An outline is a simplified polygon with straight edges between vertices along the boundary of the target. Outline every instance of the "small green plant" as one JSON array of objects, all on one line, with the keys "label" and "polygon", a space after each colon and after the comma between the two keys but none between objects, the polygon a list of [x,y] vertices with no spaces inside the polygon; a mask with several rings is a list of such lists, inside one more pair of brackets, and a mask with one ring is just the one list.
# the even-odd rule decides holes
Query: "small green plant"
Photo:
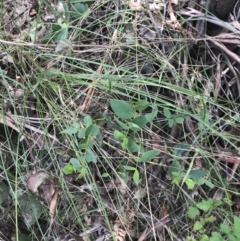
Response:
[{"label": "small green plant", "polygon": [[195,156],[199,153],[197,152],[196,152],[191,161],[187,170],[183,166],[183,162],[181,161],[180,160],[184,154],[185,153],[190,151],[190,146],[186,143],[184,142],[177,144],[173,151],[173,161],[168,170],[168,174],[172,180],[172,183],[176,185],[180,185],[186,184],[188,189],[192,189],[197,185],[195,184],[202,185],[204,184],[211,188],[215,187],[214,186],[210,181],[208,181],[206,177],[208,173],[208,171],[203,169],[193,169],[193,163],[194,165]]},{"label": "small green plant", "polygon": [[[155,118],[159,110],[155,104],[150,107],[154,110],[150,113],[142,115],[140,112],[151,106],[148,101],[142,100],[129,104],[128,102],[121,100],[111,100],[110,103],[115,115],[114,119],[118,129],[115,129],[114,134],[115,140],[119,141],[123,150],[127,150],[130,154],[135,153],[139,153],[138,155],[132,156],[136,163],[142,163],[150,161],[160,153],[158,150],[147,150],[146,152],[138,133],[139,131]],[[94,142],[94,138],[101,139],[101,133],[96,121],[95,121],[88,115],[86,115],[83,120],[83,127],[81,127],[79,123],[75,122],[60,133],[74,136],[77,138],[76,145],[81,157],[81,162],[76,158],[71,158],[68,164],[63,169],[64,174],[70,174],[74,172],[80,173],[79,177],[83,176],[85,172],[85,164],[90,162],[97,163],[97,158],[93,150]],[[136,167],[126,166],[126,165],[122,167],[126,171],[133,172],[133,180],[137,185],[139,182],[139,172]],[[108,177],[108,173],[104,173],[102,177]],[[121,173],[121,176],[125,175],[125,172]]]},{"label": "small green plant", "polygon": [[[138,133],[150,122],[155,118],[158,112],[158,109],[156,105],[150,105],[148,101],[144,100],[140,100],[136,102],[129,103],[125,101],[121,100],[111,100],[110,103],[112,109],[115,115],[114,119],[119,126],[119,129],[114,131],[114,138],[121,143],[122,149],[127,151],[131,154],[134,153],[138,153],[138,155],[131,155],[134,160],[138,163],[143,163],[151,161],[154,158],[160,153],[158,150],[150,150],[146,151],[144,146]],[[123,165],[124,172],[118,174],[123,174],[125,177],[125,171],[131,171],[129,172],[133,172],[133,180],[136,185],[138,185],[140,180],[139,173],[136,167],[129,166]],[[150,107],[152,108],[152,112],[147,114],[141,114],[142,111]]]},{"label": "small green plant", "polygon": [[57,42],[59,44],[57,44],[55,49],[55,53],[66,53],[63,55],[70,55],[71,51],[70,52],[71,46],[71,41],[67,38],[69,38],[69,31],[70,33],[72,26],[69,24],[72,22],[77,21],[88,12],[89,7],[85,4],[77,2],[73,0],[71,0],[67,3],[61,4],[58,5],[58,9],[53,13],[56,15],[57,20],[55,23],[51,23],[52,28],[42,36],[38,36],[37,32],[41,26],[42,25],[38,21],[34,24],[32,26],[29,32],[29,36],[32,42],[38,41],[45,42],[49,42],[53,40]]},{"label": "small green plant", "polygon": [[[121,100],[116,100],[114,99],[109,102],[114,113],[114,120],[115,126],[114,135],[114,139],[120,143],[123,150],[128,152],[132,159],[135,160],[136,164],[141,163],[149,162],[154,158],[160,153],[158,150],[144,150],[146,149],[140,137],[139,132],[150,122],[155,118],[158,112],[158,108],[155,104],[151,105],[148,101],[144,100],[140,100],[136,102],[128,102]],[[140,176],[137,167],[121,164],[121,170],[116,172],[123,178],[123,180],[127,181],[128,172],[132,173],[133,182],[138,185],[140,181]],[[151,108],[153,112],[145,114],[140,113],[147,108]],[[103,173],[102,177],[109,177],[109,174]],[[137,153],[137,155],[133,155],[133,153]]]},{"label": "small green plant", "polygon": [[138,185],[140,181],[139,174],[139,170],[138,172],[137,168],[130,166],[123,166],[123,168],[127,171],[133,172],[133,180],[136,185]]},{"label": "small green plant", "polygon": [[[240,218],[236,216],[233,216],[233,223],[231,224],[222,223],[218,224],[217,219],[212,213],[222,206],[223,204],[232,205],[230,198],[224,198],[223,201],[219,200],[214,200],[211,198],[207,199],[202,201],[195,204],[194,206],[189,206],[187,214],[188,218],[195,220],[193,227],[193,231],[197,232],[200,237],[199,239],[189,237],[187,240],[190,241],[222,241],[226,240],[231,241],[235,241],[240,240],[240,229],[239,231],[240,223]],[[209,234],[206,232],[208,231],[207,226],[209,224],[214,224],[217,228],[218,231],[214,231]]]},{"label": "small green plant", "polygon": [[78,141],[74,143],[76,144],[79,151],[79,154],[81,158],[81,163],[78,159],[74,158],[71,158],[68,164],[64,167],[63,172],[66,174],[70,174],[74,172],[79,173],[81,178],[84,175],[85,171],[84,166],[85,168],[85,163],[89,163],[91,162],[95,163],[97,162],[97,158],[95,154],[92,149],[93,149],[94,143],[93,145],[94,138],[101,136],[99,126],[94,123],[93,122],[92,118],[88,115],[86,115],[83,121],[84,125],[82,128],[79,123],[76,122],[61,132],[62,134],[75,135]]},{"label": "small green plant", "polygon": [[[114,99],[110,101],[111,107],[115,115],[114,118],[115,122],[118,124],[118,128],[114,132],[114,136],[115,140],[119,141],[123,150],[127,150],[131,153],[138,152],[144,152],[144,147],[138,133],[143,128],[157,116],[158,110],[157,106],[154,104],[150,106],[149,102],[145,100],[140,100],[134,103],[129,103],[125,101],[121,100],[116,100]],[[141,114],[141,110],[142,111],[149,107],[151,107],[153,111],[147,114]]]},{"label": "small green plant", "polygon": [[182,124],[184,122],[184,118],[180,116],[174,116],[169,109],[170,108],[166,108],[166,106],[163,110],[163,113],[166,118],[167,118],[169,127],[171,128],[175,123],[180,124]]}]

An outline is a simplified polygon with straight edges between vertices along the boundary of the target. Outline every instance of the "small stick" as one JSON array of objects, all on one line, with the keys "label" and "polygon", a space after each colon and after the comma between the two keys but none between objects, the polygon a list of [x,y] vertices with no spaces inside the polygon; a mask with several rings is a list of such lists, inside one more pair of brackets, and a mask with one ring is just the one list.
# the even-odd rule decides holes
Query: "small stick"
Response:
[{"label": "small stick", "polygon": [[240,64],[240,60],[239,56],[228,49],[222,44],[219,42],[211,38],[207,39],[211,42],[217,47],[221,50],[231,58],[239,64]]},{"label": "small stick", "polygon": [[215,77],[215,81],[214,96],[214,100],[216,101],[218,97],[221,87],[221,73],[222,75],[221,66],[220,56],[221,56],[219,53],[217,60],[217,63]]},{"label": "small stick", "polygon": [[[154,228],[157,229],[161,227],[167,227],[164,225],[170,221],[169,215],[168,215],[164,217],[160,220],[153,226],[155,226]],[[151,232],[153,228],[147,228],[146,228],[141,235],[138,240],[138,241],[142,241],[146,239],[149,235]]]}]

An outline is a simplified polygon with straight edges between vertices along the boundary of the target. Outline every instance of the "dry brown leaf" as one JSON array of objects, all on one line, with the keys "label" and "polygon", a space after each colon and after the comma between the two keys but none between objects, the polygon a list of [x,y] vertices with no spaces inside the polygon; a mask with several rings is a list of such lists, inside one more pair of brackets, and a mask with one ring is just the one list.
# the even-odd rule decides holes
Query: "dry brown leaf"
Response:
[{"label": "dry brown leaf", "polygon": [[[49,209],[50,215],[54,215],[56,210],[57,201],[58,197],[58,191],[59,191],[58,187],[58,183],[57,179],[55,179],[53,184],[54,184],[54,192],[52,196]],[[53,185],[51,185],[52,186],[53,188]]]},{"label": "dry brown leaf", "polygon": [[27,181],[27,185],[30,191],[33,191],[31,192],[35,193],[37,192],[39,187],[45,180],[50,178],[50,176],[46,173],[44,171],[40,171],[30,176]]},{"label": "dry brown leaf", "polygon": [[45,180],[44,181],[39,187],[38,190],[38,194],[46,203],[51,204],[52,200],[53,197],[56,191],[56,183],[54,178],[49,178]]},{"label": "dry brown leaf", "polygon": [[116,179],[111,182],[109,182],[109,183],[105,185],[108,190],[108,191],[115,188],[119,190],[122,195],[125,195],[127,193],[128,187],[127,185],[122,178],[120,178],[120,177]]},{"label": "dry brown leaf", "polygon": [[134,194],[133,199],[140,199],[144,197],[145,197],[146,193],[146,190],[144,189],[138,188],[140,189],[136,190],[136,192]]}]

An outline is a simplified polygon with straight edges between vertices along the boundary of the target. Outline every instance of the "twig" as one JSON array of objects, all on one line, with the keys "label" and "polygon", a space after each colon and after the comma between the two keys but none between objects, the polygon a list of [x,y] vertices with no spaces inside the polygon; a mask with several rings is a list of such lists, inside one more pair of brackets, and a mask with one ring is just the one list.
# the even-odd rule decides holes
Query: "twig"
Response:
[{"label": "twig", "polygon": [[157,25],[152,13],[150,9],[149,0],[145,0],[146,7],[151,20],[153,24],[155,30],[158,36],[160,42],[162,46],[163,54],[165,54],[166,50],[165,52],[165,47],[163,43],[162,42],[162,38],[160,30],[157,28]]},{"label": "twig", "polygon": [[[166,225],[164,225],[170,221],[169,215],[168,215],[164,217],[160,220],[154,225],[154,229],[158,229],[162,227],[166,227]],[[152,232],[153,228],[146,228],[141,235],[138,240],[138,241],[142,241],[146,239],[150,234]]]},{"label": "twig", "polygon": [[174,23],[174,27],[178,28],[179,30],[181,27],[181,25],[178,21],[175,15],[174,16],[174,12],[172,6],[172,0],[169,0],[168,7],[168,11],[170,18],[171,23]]},{"label": "twig", "polygon": [[[8,120],[7,123],[8,126],[14,129],[19,132],[20,132],[18,128],[14,125],[11,123],[13,122],[19,125],[21,125],[26,128],[40,134],[44,135],[48,137],[54,141],[58,143],[60,143],[60,141],[56,137],[41,130],[35,127],[29,125],[22,122],[20,122],[17,120],[13,118],[15,117],[10,115],[9,117],[7,116],[6,115],[6,120]],[[2,124],[1,120],[0,118],[0,121]],[[9,115],[8,113],[7,115]]]},{"label": "twig", "polygon": [[56,210],[57,203],[58,197],[59,188],[59,184],[56,178],[54,181],[55,190],[53,191],[55,191],[51,199],[50,205],[49,208],[50,220],[50,224],[48,230],[48,237],[52,236],[51,235],[51,233],[50,233],[52,230],[54,222],[54,217]]},{"label": "twig", "polygon": [[204,34],[205,27],[206,23],[205,19],[207,18],[209,7],[210,0],[207,0],[207,2],[201,1],[202,8],[204,9],[205,6],[204,19],[197,22],[197,27],[196,27],[198,30],[197,38],[202,37]]},{"label": "twig", "polygon": [[226,149],[219,146],[220,145],[216,143],[217,147],[217,153],[219,156],[216,160],[220,162],[225,162],[229,163],[234,164],[232,168],[232,172],[229,178],[228,177],[228,181],[232,180],[235,173],[240,164],[240,161],[239,152],[232,150]]},{"label": "twig", "polygon": [[211,38],[207,39],[211,42],[217,47],[221,50],[231,58],[239,64],[240,64],[240,60],[239,56],[228,49],[224,45],[217,41]]},{"label": "twig", "polygon": [[3,123],[1,124],[6,125],[11,128],[15,130],[16,130],[19,134],[20,132],[19,128],[10,121],[10,118],[6,117],[4,118],[0,118],[0,123]]},{"label": "twig", "polygon": [[230,23],[219,20],[217,17],[208,15],[206,17],[205,14],[197,10],[190,8],[186,8],[190,11],[182,10],[178,12],[183,15],[190,16],[190,18],[185,20],[188,21],[189,19],[194,20],[204,20],[212,23],[219,26],[227,29],[235,33],[236,33],[240,34],[240,31],[237,29],[232,25]]},{"label": "twig", "polygon": [[216,101],[218,97],[221,87],[221,65],[220,56],[221,56],[219,53],[217,60],[217,64],[215,76],[215,81],[214,96],[214,100]]}]

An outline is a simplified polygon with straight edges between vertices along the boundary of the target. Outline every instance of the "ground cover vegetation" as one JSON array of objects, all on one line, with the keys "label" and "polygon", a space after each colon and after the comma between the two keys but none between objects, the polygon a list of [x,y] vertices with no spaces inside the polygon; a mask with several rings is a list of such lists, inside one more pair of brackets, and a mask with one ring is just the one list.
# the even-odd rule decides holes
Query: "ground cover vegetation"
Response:
[{"label": "ground cover vegetation", "polygon": [[240,10],[238,1],[208,0],[204,1],[170,0],[21,0],[13,1],[3,0],[0,4],[1,21],[0,40],[0,96],[1,100],[0,133],[1,146],[0,155],[0,241],[16,240],[20,241],[41,240],[76,241],[139,240],[235,241],[240,240],[240,193],[239,151],[240,117],[239,111],[240,77],[240,27],[238,21]]}]

